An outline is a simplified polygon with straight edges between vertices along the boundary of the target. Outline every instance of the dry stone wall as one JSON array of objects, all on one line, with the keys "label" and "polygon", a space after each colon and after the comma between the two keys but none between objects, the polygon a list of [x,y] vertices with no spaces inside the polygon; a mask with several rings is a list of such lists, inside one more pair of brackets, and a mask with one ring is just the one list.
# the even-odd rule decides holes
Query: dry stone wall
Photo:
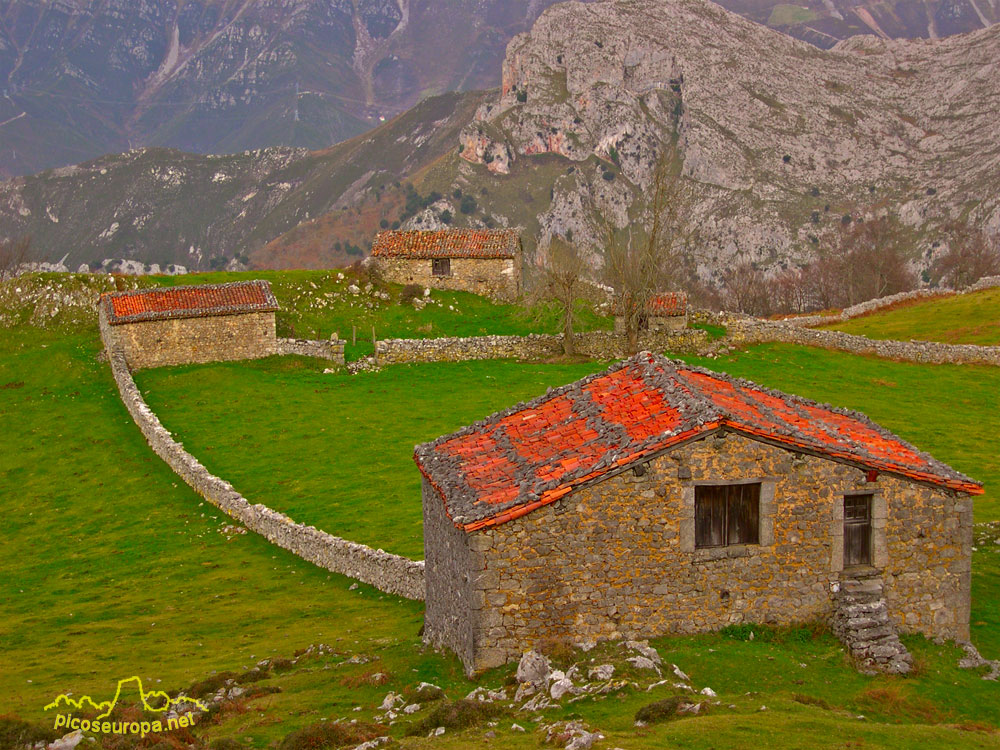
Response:
[{"label": "dry stone wall", "polygon": [[1000,346],[959,345],[920,341],[877,340],[844,332],[804,328],[784,322],[767,321],[731,313],[713,313],[699,310],[693,317],[699,321],[725,326],[728,332],[728,343],[735,347],[768,342],[779,342],[824,348],[908,362],[939,364],[967,364],[1000,366]]},{"label": "dry stone wall", "polygon": [[[379,366],[391,364],[491,359],[538,360],[562,354],[562,335],[530,334],[525,336],[486,336],[461,338],[397,339],[376,341],[375,356]],[[707,332],[699,329],[687,329],[679,331],[663,331],[641,335],[639,341],[640,350],[677,353],[704,353],[709,349]],[[628,355],[625,338],[608,331],[579,332],[576,336],[576,349],[579,354],[603,360],[619,359]]]},{"label": "dry stone wall", "polygon": [[112,351],[109,357],[113,375],[123,402],[154,452],[168,464],[174,472],[199,494],[218,508],[275,544],[323,568],[367,583],[382,591],[411,599],[422,600],[424,596],[424,563],[399,556],[336,537],[314,527],[297,523],[287,516],[260,504],[251,504],[227,482],[212,474],[174,439],[145,402],[132,377],[122,351]]},{"label": "dry stone wall", "polygon": [[1000,286],[1000,276],[982,277],[971,286],[959,291],[947,287],[933,288],[921,288],[863,302],[846,308],[839,313],[828,315],[807,315],[787,318],[782,321],[792,325],[808,327],[833,324],[871,313],[877,310],[905,301],[962,294]]},{"label": "dry stone wall", "polygon": [[345,342],[339,339],[321,340],[315,340],[284,338],[278,338],[277,343],[277,354],[284,355],[298,355],[326,359],[341,365],[345,364],[344,350]]}]

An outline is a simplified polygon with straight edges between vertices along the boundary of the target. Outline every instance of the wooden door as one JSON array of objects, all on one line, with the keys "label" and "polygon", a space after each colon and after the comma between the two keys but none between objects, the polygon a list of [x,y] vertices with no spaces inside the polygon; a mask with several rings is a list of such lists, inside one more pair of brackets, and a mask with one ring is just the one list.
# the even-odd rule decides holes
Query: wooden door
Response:
[{"label": "wooden door", "polygon": [[863,495],[848,495],[844,497],[844,566],[865,565],[871,565],[871,522],[872,494]]}]

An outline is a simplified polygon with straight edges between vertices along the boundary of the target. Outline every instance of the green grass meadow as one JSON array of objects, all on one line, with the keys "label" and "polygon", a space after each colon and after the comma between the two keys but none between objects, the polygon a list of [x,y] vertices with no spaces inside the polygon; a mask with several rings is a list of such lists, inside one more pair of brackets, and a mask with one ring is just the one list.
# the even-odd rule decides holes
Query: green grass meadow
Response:
[{"label": "green grass meadow", "polygon": [[1000,287],[975,292],[909,304],[856,318],[833,325],[828,328],[877,339],[908,340],[912,339],[955,344],[1000,345]]},{"label": "green grass meadow", "polygon": [[[480,684],[496,687],[511,678],[512,666],[467,681],[455,656],[426,649],[420,642],[423,607],[326,572],[250,534],[226,532],[230,520],[184,485],[148,448],[120,401],[93,328],[71,332],[20,327],[0,330],[0,499],[5,516],[0,538],[0,714],[49,724],[43,706],[61,692],[109,697],[117,680],[138,674],[149,688],[180,689],[222,670],[244,671],[262,658],[288,658],[312,644],[327,644],[329,653],[301,659],[261,683],[281,691],[244,702],[201,730],[205,739],[233,738],[249,748],[274,748],[292,730],[324,720],[373,720],[387,691],[405,692],[426,679],[458,699]],[[141,371],[136,380],[162,421],[195,456],[248,497],[339,535],[413,557],[422,557],[419,478],[411,457],[414,445],[606,366],[602,363],[538,364],[483,362],[395,366],[376,373],[323,375],[324,362],[289,357]],[[983,748],[1000,746],[998,685],[957,667],[958,648],[907,636],[918,670],[908,678],[863,677],[847,663],[842,648],[828,633],[794,630],[749,642],[715,634],[654,640],[665,660],[687,671],[697,689],[709,685],[720,697],[704,714],[638,728],[632,719],[639,708],[672,692],[669,683],[649,692],[627,688],[546,711],[537,722],[524,714],[500,716],[497,726],[450,730],[439,738],[404,737],[410,718],[384,729],[401,748],[543,747],[540,723],[577,718],[607,735],[596,748]],[[861,409],[881,424],[987,485],[987,495],[976,500],[977,522],[1000,520],[996,436],[1000,430],[1000,369],[914,365],[784,345],[767,345],[715,360],[689,360],[836,405]],[[972,634],[985,656],[1000,659],[1000,545],[990,540],[974,552]],[[459,321],[475,304],[459,302],[460,315],[435,307],[432,332],[452,319],[456,333],[532,323]],[[349,318],[302,303],[295,318],[320,336]],[[394,322],[401,334],[427,325],[428,316]],[[618,646],[606,645],[581,660],[602,659]],[[295,294],[316,277],[287,282]]]}]

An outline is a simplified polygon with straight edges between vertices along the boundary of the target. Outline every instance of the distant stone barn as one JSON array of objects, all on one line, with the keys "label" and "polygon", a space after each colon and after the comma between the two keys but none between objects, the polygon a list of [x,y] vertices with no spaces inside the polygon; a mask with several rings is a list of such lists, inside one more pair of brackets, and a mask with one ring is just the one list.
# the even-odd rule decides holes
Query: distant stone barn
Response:
[{"label": "distant stone barn", "polygon": [[860,660],[906,672],[909,662],[896,631],[967,640],[969,631],[972,500],[983,487],[874,424],[862,414],[827,406],[645,352],[608,369],[416,448],[415,459],[422,474],[426,572],[425,640],[454,651],[471,674],[518,658],[523,651],[550,640],[576,642],[708,631],[739,622],[786,624],[822,620],[830,622]]},{"label": "distant stone barn", "polygon": [[437,231],[386,231],[376,234],[372,249],[373,261],[385,280],[403,284],[417,284],[430,288],[466,291],[508,301],[516,299],[521,290],[521,245],[519,235],[513,230],[448,229]]},{"label": "distant stone barn", "polygon": [[170,365],[266,357],[277,353],[275,314],[279,307],[267,281],[249,281],[213,285],[197,285],[115,292],[102,295],[99,304],[99,319],[101,335],[107,350],[121,349],[131,370]]},{"label": "distant stone barn", "polygon": [[[655,332],[683,329],[687,327],[688,319],[688,301],[687,294],[683,292],[667,292],[654,295],[649,300],[639,322],[639,329]],[[619,314],[615,314],[615,332],[621,334],[625,332],[625,319]]]}]

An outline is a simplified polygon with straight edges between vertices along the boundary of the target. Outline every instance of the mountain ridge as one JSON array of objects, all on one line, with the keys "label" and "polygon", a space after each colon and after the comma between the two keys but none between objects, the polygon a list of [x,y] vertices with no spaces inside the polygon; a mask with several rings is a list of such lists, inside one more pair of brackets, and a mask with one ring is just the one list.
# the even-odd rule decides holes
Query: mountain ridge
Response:
[{"label": "mountain ridge", "polygon": [[[1000,26],[936,41],[894,41],[858,36],[826,51],[762,27],[703,0],[677,0],[667,5],[644,0],[562,3],[545,9],[530,32],[515,36],[508,46],[498,91],[432,98],[380,128],[324,151],[269,150],[230,157],[200,157],[169,152],[105,158],[76,173],[65,170],[0,183],[0,221],[15,234],[32,234],[54,260],[72,243],[70,265],[110,256],[205,268],[209,260],[239,255],[258,267],[323,266],[361,258],[375,231],[386,227],[507,226],[520,228],[530,262],[537,237],[571,234],[600,267],[598,216],[610,215],[619,227],[640,216],[660,143],[676,138],[685,176],[699,195],[689,214],[705,240],[685,261],[702,280],[718,281],[722,269],[747,260],[767,270],[804,262],[827,249],[842,226],[887,211],[901,219],[915,268],[926,268],[941,249],[940,227],[949,220],[967,219],[990,232],[1000,232],[1000,135],[994,112],[1000,110]],[[97,191],[94,172],[113,167],[122,180]],[[148,178],[129,182],[131,160]],[[143,225],[146,213],[158,223]]]}]

